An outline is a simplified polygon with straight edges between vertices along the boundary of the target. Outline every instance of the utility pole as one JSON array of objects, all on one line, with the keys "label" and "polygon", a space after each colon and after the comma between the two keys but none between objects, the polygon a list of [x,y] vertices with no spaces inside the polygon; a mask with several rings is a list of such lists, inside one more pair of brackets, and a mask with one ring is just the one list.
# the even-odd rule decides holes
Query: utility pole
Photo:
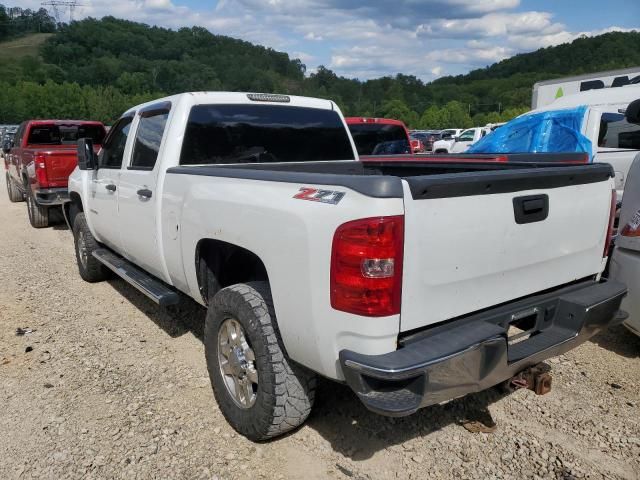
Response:
[{"label": "utility pole", "polygon": [[78,2],[77,0],[48,0],[42,2],[41,5],[45,7],[50,6],[52,10],[57,23],[61,23],[60,17],[60,13],[59,6],[63,9],[68,7],[69,11],[69,22],[72,23],[75,9],[79,6],[86,6],[87,4]]}]

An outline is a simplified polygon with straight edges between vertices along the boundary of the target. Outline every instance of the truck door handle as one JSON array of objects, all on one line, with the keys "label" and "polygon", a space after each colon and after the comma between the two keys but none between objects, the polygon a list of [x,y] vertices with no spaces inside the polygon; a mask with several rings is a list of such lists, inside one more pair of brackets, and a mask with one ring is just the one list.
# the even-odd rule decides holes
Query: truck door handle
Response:
[{"label": "truck door handle", "polygon": [[152,191],[148,189],[140,189],[137,191],[137,195],[146,198],[151,198],[152,196]]},{"label": "truck door handle", "polygon": [[117,188],[115,184],[107,184],[106,186],[105,184],[105,189],[111,192],[115,192]]},{"label": "truck door handle", "polygon": [[545,220],[548,216],[549,212],[549,200],[548,195],[544,194],[536,195],[517,197],[513,198],[514,217],[517,224],[524,224],[538,222]]}]

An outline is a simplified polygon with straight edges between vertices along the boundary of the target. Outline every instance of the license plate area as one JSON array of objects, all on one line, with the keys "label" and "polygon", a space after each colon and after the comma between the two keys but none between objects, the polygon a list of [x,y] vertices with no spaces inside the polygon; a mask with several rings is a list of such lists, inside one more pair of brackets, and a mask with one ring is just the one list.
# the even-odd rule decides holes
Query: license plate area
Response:
[{"label": "license plate area", "polygon": [[535,307],[512,315],[507,325],[507,340],[508,346],[511,346],[527,340],[539,333],[539,320],[541,316],[541,310],[537,307]]}]

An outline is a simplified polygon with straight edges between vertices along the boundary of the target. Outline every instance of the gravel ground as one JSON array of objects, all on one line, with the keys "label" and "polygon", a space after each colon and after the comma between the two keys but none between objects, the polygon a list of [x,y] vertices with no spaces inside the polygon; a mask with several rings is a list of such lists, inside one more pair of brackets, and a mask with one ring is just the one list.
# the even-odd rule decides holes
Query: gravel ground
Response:
[{"label": "gravel ground", "polygon": [[[464,478],[640,478],[640,340],[622,328],[613,329],[575,350],[549,362],[554,376],[553,392],[543,397],[523,390],[506,395],[493,390],[431,408],[404,419],[383,418],[368,412],[345,386],[321,381],[316,407],[306,425],[291,434],[268,443],[255,444],[237,435],[225,422],[213,398],[205,366],[202,339],[203,310],[186,302],[179,310],[163,311],[118,279],[94,285],[84,283],[77,274],[71,233],[61,226],[36,231],[29,226],[24,204],[9,204],[3,183],[0,192],[0,424],[0,479],[43,478],[321,479]],[[462,426],[466,420],[492,418],[498,426],[493,433],[471,433]],[[32,333],[16,336],[17,328],[32,328]]]}]

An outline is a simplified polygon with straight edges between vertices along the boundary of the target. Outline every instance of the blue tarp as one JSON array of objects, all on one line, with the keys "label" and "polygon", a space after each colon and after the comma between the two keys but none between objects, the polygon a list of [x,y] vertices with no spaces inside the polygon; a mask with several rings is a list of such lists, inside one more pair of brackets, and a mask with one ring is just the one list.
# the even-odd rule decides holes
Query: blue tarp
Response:
[{"label": "blue tarp", "polygon": [[587,108],[585,105],[574,109],[554,110],[538,112],[523,115],[505,124],[483,138],[470,147],[466,153],[553,153],[584,152],[589,154],[590,162],[592,158],[592,142],[581,133],[582,126]]}]

